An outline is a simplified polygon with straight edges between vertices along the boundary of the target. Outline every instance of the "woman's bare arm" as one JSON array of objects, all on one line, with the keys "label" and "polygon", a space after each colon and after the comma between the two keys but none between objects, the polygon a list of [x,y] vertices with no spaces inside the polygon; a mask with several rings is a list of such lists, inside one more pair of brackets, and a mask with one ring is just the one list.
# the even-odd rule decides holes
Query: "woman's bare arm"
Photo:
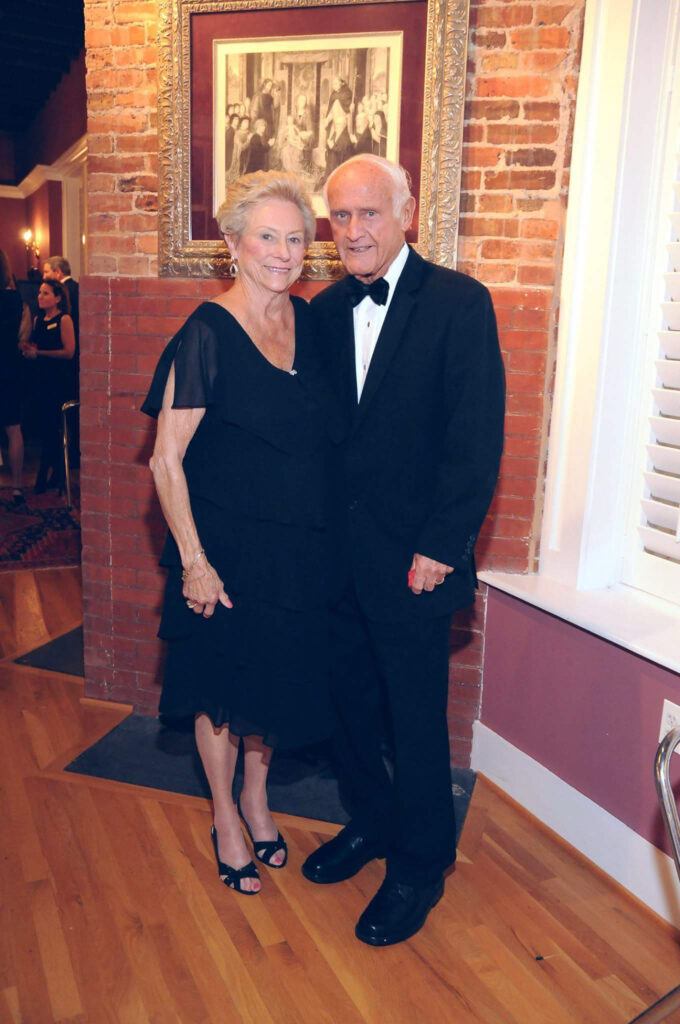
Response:
[{"label": "woman's bare arm", "polygon": [[170,371],[159,416],[155,446],[150,465],[163,513],[178,547],[183,568],[189,572],[183,586],[183,593],[195,612],[210,617],[218,601],[227,607],[233,606],[218,575],[208,561],[207,555],[200,555],[202,547],[192,513],[186,479],[182,464],[187,449],[205,413],[205,408],[189,409],[173,409],[175,375],[173,366]]}]

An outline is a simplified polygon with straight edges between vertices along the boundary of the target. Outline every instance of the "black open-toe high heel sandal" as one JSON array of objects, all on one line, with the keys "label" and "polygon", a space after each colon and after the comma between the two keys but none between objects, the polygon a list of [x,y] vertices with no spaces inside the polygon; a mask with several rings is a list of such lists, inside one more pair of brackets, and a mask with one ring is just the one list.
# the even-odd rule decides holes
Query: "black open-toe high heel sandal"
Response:
[{"label": "black open-toe high heel sandal", "polygon": [[246,878],[253,878],[259,880],[259,873],[257,868],[253,861],[248,862],[243,868],[236,869],[231,866],[220,861],[218,849],[218,844],[217,833],[214,825],[211,830],[211,834],[219,875],[226,886],[241,894],[249,896],[258,894],[260,890],[246,890],[241,887],[241,881]]},{"label": "black open-toe high heel sandal", "polygon": [[[245,826],[252,844],[255,856],[260,862],[273,869],[281,869],[287,864],[288,850],[286,842],[280,832],[278,832],[277,839],[268,841],[262,840],[256,840],[253,836],[251,829],[242,811],[240,800],[237,803],[238,813]],[[281,863],[272,863],[272,858],[280,851],[284,851],[284,857]]]}]

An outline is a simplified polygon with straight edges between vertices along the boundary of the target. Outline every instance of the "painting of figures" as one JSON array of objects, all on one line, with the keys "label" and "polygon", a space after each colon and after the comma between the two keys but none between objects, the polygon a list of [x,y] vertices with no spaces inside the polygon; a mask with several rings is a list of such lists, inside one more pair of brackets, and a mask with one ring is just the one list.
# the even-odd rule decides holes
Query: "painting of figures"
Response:
[{"label": "painting of figures", "polygon": [[214,203],[216,212],[225,195],[227,184],[243,174],[259,170],[280,169],[294,173],[305,181],[317,216],[326,216],[322,198],[323,184],[334,168],[356,153],[376,153],[398,162],[401,97],[403,34],[399,32],[378,32],[365,35],[350,35],[223,40],[214,40]]}]

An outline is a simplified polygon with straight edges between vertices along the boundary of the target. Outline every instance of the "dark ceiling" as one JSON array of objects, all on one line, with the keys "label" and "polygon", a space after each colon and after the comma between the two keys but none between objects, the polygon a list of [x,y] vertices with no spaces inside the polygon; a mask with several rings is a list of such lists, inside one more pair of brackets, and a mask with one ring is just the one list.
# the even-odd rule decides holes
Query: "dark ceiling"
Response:
[{"label": "dark ceiling", "polygon": [[15,134],[25,130],[45,103],[48,97],[84,45],[84,0],[0,0],[0,127],[0,131]]}]

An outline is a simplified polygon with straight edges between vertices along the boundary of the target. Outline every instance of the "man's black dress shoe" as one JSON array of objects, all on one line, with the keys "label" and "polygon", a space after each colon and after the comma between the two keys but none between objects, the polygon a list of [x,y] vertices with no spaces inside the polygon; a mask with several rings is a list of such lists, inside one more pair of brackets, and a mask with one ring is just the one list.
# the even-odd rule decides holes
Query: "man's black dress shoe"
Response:
[{"label": "man's black dress shoe", "polygon": [[377,845],[361,835],[357,835],[344,828],[338,835],[321,846],[308,857],[302,866],[302,873],[310,881],[321,884],[340,882],[354,876],[362,868],[373,859],[386,855]]},{"label": "man's black dress shoe", "polygon": [[444,882],[441,877],[437,882],[426,885],[414,886],[386,879],[360,918],[355,930],[356,937],[365,943],[376,946],[385,946],[404,941],[414,934],[423,926],[429,912],[442,897],[444,890]]}]

